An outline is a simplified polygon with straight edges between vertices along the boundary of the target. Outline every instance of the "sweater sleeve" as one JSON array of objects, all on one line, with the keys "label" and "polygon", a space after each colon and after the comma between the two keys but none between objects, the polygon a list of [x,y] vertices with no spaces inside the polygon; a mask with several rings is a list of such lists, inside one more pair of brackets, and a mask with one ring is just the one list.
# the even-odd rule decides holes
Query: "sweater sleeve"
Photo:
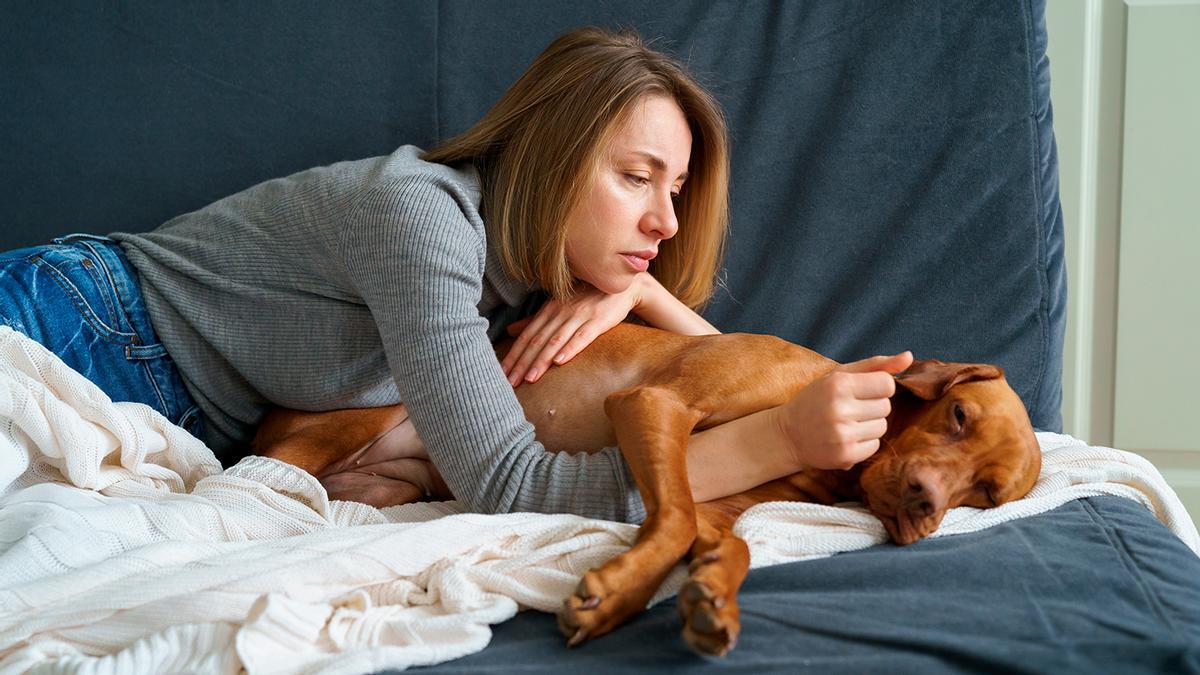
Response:
[{"label": "sweater sleeve", "polygon": [[338,251],[349,277],[373,314],[397,389],[428,452],[455,496],[472,511],[492,513],[522,511],[571,514],[638,523],[645,517],[644,505],[618,448],[607,448],[594,454],[548,452],[538,440],[502,370],[487,335],[488,323],[479,313],[486,246],[482,221],[462,206],[465,196],[426,177],[408,177],[374,186],[363,198],[339,234]]}]

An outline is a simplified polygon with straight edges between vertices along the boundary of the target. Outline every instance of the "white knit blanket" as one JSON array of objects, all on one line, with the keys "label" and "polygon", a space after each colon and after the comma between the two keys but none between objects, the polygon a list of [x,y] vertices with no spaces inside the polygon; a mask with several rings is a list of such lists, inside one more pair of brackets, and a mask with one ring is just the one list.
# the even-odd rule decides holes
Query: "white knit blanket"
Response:
[{"label": "white knit blanket", "polygon": [[[524,608],[555,612],[586,570],[625,550],[635,538],[634,526],[565,515],[484,515],[460,513],[455,503],[418,504],[379,510],[361,504],[330,501],[316,479],[286,464],[253,456],[222,472],[209,449],[144,405],[114,402],[38,344],[0,326],[0,672],[148,672],[353,673],[442,662],[484,649],[491,637],[490,627]],[[1138,500],[1199,554],[1200,537],[1178,499],[1153,466],[1134,454],[1085,444],[1068,436],[1039,434],[1045,460],[1040,481],[1027,498],[992,510],[953,509],[933,537],[969,532],[1042,512],[1079,497],[1107,494]],[[774,503],[755,506],[738,521],[737,532],[749,542],[754,566],[826,556],[885,542],[883,525],[860,507]],[[679,565],[655,600],[671,596],[681,583],[685,571]]]}]

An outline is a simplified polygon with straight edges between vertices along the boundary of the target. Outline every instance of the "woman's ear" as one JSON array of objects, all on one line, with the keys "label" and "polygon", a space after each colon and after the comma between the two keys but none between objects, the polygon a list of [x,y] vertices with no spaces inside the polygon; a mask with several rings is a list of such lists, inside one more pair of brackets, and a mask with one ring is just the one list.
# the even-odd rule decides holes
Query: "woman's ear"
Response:
[{"label": "woman's ear", "polygon": [[988,364],[949,363],[936,360],[917,360],[904,372],[896,376],[896,383],[924,400],[936,400],[945,394],[953,385],[964,382],[994,379],[1003,377],[1003,370],[996,366]]}]

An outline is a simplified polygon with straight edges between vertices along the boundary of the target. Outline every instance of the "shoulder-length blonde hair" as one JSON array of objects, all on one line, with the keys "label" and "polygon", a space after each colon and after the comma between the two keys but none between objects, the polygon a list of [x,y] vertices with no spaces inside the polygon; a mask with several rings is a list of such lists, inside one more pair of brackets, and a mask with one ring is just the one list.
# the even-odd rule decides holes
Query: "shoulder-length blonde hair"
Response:
[{"label": "shoulder-length blonde hair", "polygon": [[710,299],[723,253],[728,222],[728,143],[724,114],[715,99],[687,73],[679,62],[648,47],[634,31],[587,27],[571,31],[555,39],[476,125],[425,153],[423,160],[448,164],[471,162],[481,173],[482,212],[492,241],[508,273],[526,283],[538,283],[555,298],[567,298],[575,291],[566,256],[566,222],[573,208],[586,193],[603,162],[613,137],[636,101],[652,93],[670,97],[681,107],[693,137],[688,178],[675,205],[679,229],[674,237],[662,242],[649,270],[656,279],[684,303],[695,310]]}]

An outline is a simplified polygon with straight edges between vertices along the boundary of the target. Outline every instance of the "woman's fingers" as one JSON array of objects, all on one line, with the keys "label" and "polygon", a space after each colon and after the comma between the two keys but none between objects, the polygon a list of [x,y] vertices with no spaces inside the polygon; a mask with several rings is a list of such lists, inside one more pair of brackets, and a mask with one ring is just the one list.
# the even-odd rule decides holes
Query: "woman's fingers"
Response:
[{"label": "woman's fingers", "polygon": [[512,354],[519,347],[515,344],[510,353],[514,358],[511,369],[506,373],[512,386],[518,386],[522,381],[535,382],[550,366],[553,359],[572,338],[585,320],[579,316],[568,312],[563,312],[538,326],[528,326],[521,335],[526,335],[536,331],[521,347],[520,353]]},{"label": "woman's fingers", "polygon": [[[526,322],[502,361],[501,366],[510,381],[514,386],[520,382],[521,377],[514,377],[516,369],[531,348],[540,348],[540,341],[543,341],[542,335],[547,324],[555,320],[558,313],[558,305],[553,301],[549,301],[533,315],[521,320]],[[519,375],[524,376],[524,368]]]},{"label": "woman's fingers", "polygon": [[850,404],[857,401],[866,401],[889,398],[894,394],[895,386],[894,377],[886,372],[848,372],[839,370],[831,373],[824,378],[831,400],[839,401],[845,404]]},{"label": "woman's fingers", "polygon": [[855,399],[844,404],[844,419],[854,422],[864,422],[877,419],[881,420],[885,419],[891,411],[891,403],[889,398],[883,397],[879,398]]},{"label": "woman's fingers", "polygon": [[879,450],[881,443],[878,437],[871,439],[857,442],[849,453],[850,457],[849,460],[851,466],[869,458]]},{"label": "woman's fingers", "polygon": [[843,385],[855,399],[870,401],[890,398],[895,392],[894,375],[903,371],[911,365],[913,358],[911,352],[906,351],[899,354],[887,356],[875,356],[839,366],[834,375],[843,379]]},{"label": "woman's fingers", "polygon": [[890,398],[895,392],[895,383],[894,378],[890,373],[879,371],[881,372],[855,373],[849,373],[851,394],[856,400],[866,401]]},{"label": "woman's fingers", "polygon": [[554,357],[553,362],[558,365],[566,363],[594,341],[603,331],[595,328],[593,322],[589,321],[583,323],[574,333],[572,337]]},{"label": "woman's fingers", "polygon": [[600,335],[622,321],[632,309],[630,293],[606,294],[589,286],[570,300],[563,302],[549,300],[526,325],[515,321],[509,333],[519,332],[513,345],[500,364],[513,387],[523,381],[536,382],[553,363],[561,364],[571,359]]},{"label": "woman's fingers", "polygon": [[561,365],[567,362],[595,340],[598,335],[595,331],[590,329],[589,324],[586,323],[577,330],[573,336],[553,359],[555,364]]},{"label": "woman's fingers", "polygon": [[883,372],[895,375],[908,368],[913,363],[913,356],[910,350],[893,355],[885,355],[875,356],[839,366],[838,370],[845,372],[858,373]]},{"label": "woman's fingers", "polygon": [[531,355],[526,371],[523,376],[525,381],[536,382],[548,369],[556,356],[560,354],[567,345],[572,343],[584,321],[573,317],[551,331],[548,331],[548,337],[541,348],[535,352],[532,348],[528,351]]},{"label": "woman's fingers", "polygon": [[887,427],[885,419],[873,419],[856,423],[854,427],[854,440],[859,443],[864,442],[877,441],[886,433]]},{"label": "woman's fingers", "polygon": [[548,324],[535,332],[527,328],[523,334],[532,336],[521,344],[516,344],[511,348],[508,356],[512,357],[507,373],[508,379],[513,386],[517,386],[525,379],[531,368],[535,358],[543,349],[550,339],[547,335],[557,328],[557,324]]}]

